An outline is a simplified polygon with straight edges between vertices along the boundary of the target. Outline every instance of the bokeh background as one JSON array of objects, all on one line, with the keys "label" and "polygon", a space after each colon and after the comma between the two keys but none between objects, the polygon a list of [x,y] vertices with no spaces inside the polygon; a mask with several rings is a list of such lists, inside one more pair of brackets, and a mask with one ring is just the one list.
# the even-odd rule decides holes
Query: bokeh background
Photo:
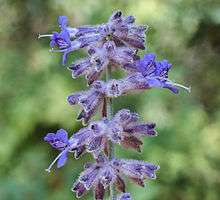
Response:
[{"label": "bokeh background", "polygon": [[[158,174],[158,180],[147,183],[147,188],[141,188],[128,182],[128,188],[135,200],[220,200],[220,52],[220,5],[218,0],[54,0],[0,0],[0,200],[44,200],[76,199],[70,190],[73,182],[82,170],[84,162],[91,159],[90,155],[85,155],[78,160],[70,159],[66,166],[49,174],[43,171],[58,153],[52,150],[49,145],[43,142],[43,136],[49,131],[54,131],[62,127],[72,133],[81,127],[80,122],[74,121],[79,110],[77,106],[72,108],[66,102],[66,96],[72,92],[86,87],[84,78],[73,80],[68,70],[60,64],[60,54],[49,53],[48,39],[37,40],[38,33],[47,33],[58,29],[57,22],[57,15],[68,15],[72,26],[105,22],[113,10],[121,9],[124,13],[135,15],[138,23],[150,25],[147,35],[147,52],[155,52],[160,60],[166,58],[174,65],[169,77],[178,82],[192,87],[191,95],[182,90],[178,96],[164,89],[153,89],[142,93],[119,98],[115,100],[115,109],[126,107],[141,114],[144,120],[156,122],[159,136],[155,138],[145,138],[142,154],[117,147],[117,154],[122,157],[141,159],[160,164],[161,168]],[[80,52],[71,56],[72,60],[84,55]],[[92,199],[92,192],[82,199]]]}]

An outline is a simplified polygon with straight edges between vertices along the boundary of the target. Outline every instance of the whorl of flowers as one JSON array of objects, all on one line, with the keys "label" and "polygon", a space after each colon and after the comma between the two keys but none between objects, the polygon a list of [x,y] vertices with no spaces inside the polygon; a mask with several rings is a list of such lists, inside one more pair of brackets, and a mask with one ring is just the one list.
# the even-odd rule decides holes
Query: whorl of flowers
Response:
[{"label": "whorl of flowers", "polygon": [[[53,147],[61,152],[58,155],[47,169],[50,173],[52,167],[56,162],[58,168],[64,166],[67,160],[69,153],[73,153],[76,160],[80,155],[86,152],[91,153],[95,159],[95,163],[87,163],[84,170],[74,184],[72,188],[77,197],[81,197],[88,190],[93,189],[95,200],[103,200],[105,192],[110,188],[111,198],[114,200],[132,200],[130,194],[126,192],[125,183],[123,177],[127,176],[130,180],[143,187],[145,179],[155,179],[159,166],[142,161],[116,158],[113,152],[113,144],[117,144],[121,145],[125,148],[131,148],[140,152],[142,143],[141,136],[158,136],[155,127],[155,123],[149,123],[141,122],[138,114],[127,109],[123,109],[111,116],[111,99],[123,95],[128,94],[134,91],[142,91],[154,88],[164,88],[168,89],[174,93],[178,93],[178,86],[188,90],[190,89],[172,81],[168,77],[168,73],[172,66],[167,60],[157,61],[154,53],[148,53],[141,59],[137,54],[138,50],[145,50],[145,36],[146,26],[134,24],[135,20],[134,16],[123,16],[121,12],[117,10],[109,19],[107,23],[93,26],[89,25],[74,27],[69,27],[67,16],[59,16],[58,21],[61,31],[39,36],[40,37],[50,37],[51,52],[63,52],[62,64],[66,64],[68,54],[80,49],[84,49],[88,56],[79,60],[74,61],[68,68],[71,71],[73,79],[84,75],[88,82],[89,88],[85,91],[75,92],[67,97],[67,100],[70,105],[78,104],[82,109],[78,116],[77,120],[82,120],[83,124],[88,126],[81,129],[68,138],[68,134],[63,128],[54,133],[48,133],[43,139]],[[104,81],[99,80],[104,73],[109,73],[113,70],[117,70],[120,66],[127,74],[123,79],[112,79]],[[89,121],[97,111],[101,111],[102,118],[98,121]],[[122,194],[117,195],[115,189]]]}]

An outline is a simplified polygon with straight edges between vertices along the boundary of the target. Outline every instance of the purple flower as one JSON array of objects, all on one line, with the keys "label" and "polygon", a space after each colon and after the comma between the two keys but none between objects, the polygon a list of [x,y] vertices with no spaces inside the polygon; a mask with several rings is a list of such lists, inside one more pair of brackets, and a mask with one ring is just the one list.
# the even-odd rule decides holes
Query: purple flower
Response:
[{"label": "purple flower", "polygon": [[[96,75],[89,81],[93,82],[90,89],[86,91],[78,92],[72,94],[72,95],[68,96],[67,100],[71,106],[72,105],[78,104],[83,108],[78,117],[78,120],[82,120],[86,124],[90,119],[96,112],[99,108],[103,107],[105,97],[113,98],[133,92],[137,91],[141,91],[149,89],[153,87],[158,87],[167,88],[176,93],[178,92],[177,86],[187,89],[189,91],[190,89],[183,86],[179,84],[171,82],[167,77],[168,68],[165,68],[165,65],[169,65],[164,61],[162,62],[157,62],[157,67],[157,71],[152,72],[149,70],[148,72],[142,71],[146,73],[145,77],[141,72],[134,72],[130,74],[126,77],[122,79],[117,80],[113,79],[107,82],[99,81],[94,81],[98,76],[97,72]],[[85,67],[89,61],[85,61]],[[163,65],[160,68],[159,65]]]},{"label": "purple flower", "polygon": [[135,54],[135,50],[131,48],[127,47],[116,47],[116,44],[112,41],[108,41],[103,44],[100,44],[97,46],[90,45],[88,48],[89,58],[85,58],[77,61],[70,65],[69,69],[70,69],[72,73],[72,77],[75,78],[82,75],[85,75],[88,82],[90,84],[94,81],[98,79],[103,71],[110,65],[114,68],[113,69],[118,67],[119,66],[123,66],[128,64],[132,64],[137,57]]},{"label": "purple flower", "polygon": [[145,36],[146,26],[140,25],[134,25],[135,19],[133,16],[123,16],[121,11],[117,11],[111,15],[107,23],[95,26],[88,26],[88,25],[74,28],[76,29],[75,37],[83,37],[85,38],[90,36],[91,35],[96,35],[101,39],[97,40],[93,40],[91,44],[95,44],[100,41],[104,42],[110,40],[115,42],[116,46],[131,46],[129,47],[144,49],[145,47]]},{"label": "purple flower", "polygon": [[[78,181],[77,183],[76,181],[72,188],[72,191],[76,193],[76,197],[79,198],[85,194],[86,190],[85,186],[80,182]],[[104,197],[104,192],[103,195]]]},{"label": "purple flower", "polygon": [[52,49],[56,47],[57,47],[63,51],[64,49],[68,49],[71,45],[70,33],[67,29],[67,25],[68,19],[66,16],[62,16],[58,17],[58,23],[61,30],[61,32],[60,33],[56,32],[54,32],[51,34],[49,34],[39,35],[39,38],[44,37],[50,37],[51,39],[50,45]]},{"label": "purple flower", "polygon": [[72,94],[67,97],[67,102],[71,105],[79,104],[82,109],[77,119],[82,120],[85,125],[90,119],[96,112],[96,111],[102,107],[104,103],[104,99],[107,97],[117,97],[129,91],[134,88],[130,88],[131,84],[127,85],[125,81],[123,79],[119,80],[115,80],[113,79],[106,83],[102,81],[96,81],[92,84],[90,89],[86,91],[78,92]]},{"label": "purple flower", "polygon": [[168,71],[171,69],[172,65],[166,60],[158,61],[154,60],[156,59],[156,55],[154,54],[146,54],[142,60],[137,61],[137,66],[138,70],[147,80],[149,87],[161,87],[170,89],[172,92],[177,93],[178,93],[178,89],[177,88],[168,78]]},{"label": "purple flower", "polygon": [[167,71],[158,68],[158,71],[153,73],[159,75],[157,76],[151,74],[144,76],[139,72],[129,74],[128,76],[122,79],[117,80],[113,79],[107,82],[99,81],[94,81],[89,90],[80,92],[74,93],[66,98],[70,105],[80,104],[82,110],[78,116],[78,120],[82,120],[86,124],[90,119],[96,112],[96,111],[102,107],[103,107],[105,97],[114,98],[136,91],[140,91],[149,89],[153,87],[160,87],[167,88],[175,93],[179,92],[176,86],[183,87],[188,90],[190,89],[180,85],[181,84],[174,83],[167,79],[162,81],[162,78],[158,78],[158,76],[162,77],[166,77]]},{"label": "purple flower", "polygon": [[117,200],[132,200],[130,193],[124,193],[122,194],[117,196]]},{"label": "purple flower", "polygon": [[89,151],[97,153],[101,152],[105,147],[106,144],[109,140],[114,143],[121,144],[123,147],[128,148],[132,148],[136,150],[140,151],[140,147],[142,143],[140,139],[143,136],[157,136],[157,133],[154,128],[155,128],[155,124],[151,123],[139,123],[138,121],[139,117],[137,113],[133,113],[126,109],[121,109],[123,110],[118,111],[111,121],[110,120],[103,118],[103,120],[95,122],[91,122],[88,127],[90,127],[89,128],[93,134],[91,141],[92,141],[92,149],[90,145],[89,144],[88,149]]},{"label": "purple flower", "polygon": [[68,134],[64,129],[60,129],[55,133],[48,133],[44,138],[44,140],[50,144],[50,145],[56,149],[60,150],[61,152],[55,159],[51,164],[46,171],[50,172],[50,170],[54,163],[57,161],[57,167],[59,168],[65,165],[66,161],[67,161],[69,142],[68,138]]},{"label": "purple flower", "polygon": [[[99,155],[100,151],[104,149],[104,146],[107,141],[107,138],[103,137],[103,133],[98,133],[100,132],[95,131],[94,126],[96,125],[92,125],[92,128],[90,127],[83,128],[81,129],[72,136],[70,140],[72,144],[71,147],[72,150],[75,150],[75,158],[78,158],[78,154],[80,154],[84,152],[86,149],[88,152],[92,152],[95,158]],[[98,128],[100,129],[101,127],[99,126]]]},{"label": "purple flower", "polygon": [[64,129],[60,129],[55,133],[49,133],[44,137],[44,141],[48,142],[52,147],[62,152],[54,159],[54,160],[46,170],[46,171],[50,172],[53,165],[57,162],[57,167],[59,168],[65,165],[66,162],[68,158],[68,152],[74,152],[75,154],[75,158],[77,158],[84,152],[85,148],[84,146],[78,146],[77,143],[78,141],[71,139],[73,138],[68,139],[68,134]]},{"label": "purple flower", "polygon": [[61,29],[65,29],[67,26],[68,20],[67,16],[59,16],[58,19],[58,23]]},{"label": "purple flower", "polygon": [[51,41],[50,44],[51,48],[58,47],[60,49],[66,49],[71,46],[71,42],[69,34],[66,30],[63,30],[61,33],[55,32],[54,31],[51,37]]},{"label": "purple flower", "polygon": [[[128,148],[132,148],[136,150],[140,151],[140,147],[142,143],[140,139],[143,136],[148,136],[152,137],[157,136],[157,131],[156,133],[155,126],[157,126],[153,123],[140,123],[139,120],[140,116],[136,113],[133,113],[126,109],[122,109],[116,113],[114,117],[109,124],[111,131],[109,131],[109,137],[112,142],[121,144],[123,147]],[[119,130],[120,129],[116,127],[121,126],[121,132],[115,130]]]},{"label": "purple flower", "polygon": [[139,72],[133,72],[126,77],[122,79],[116,80],[113,79],[106,83],[106,89],[105,93],[107,97],[112,97],[110,98],[116,97],[127,94],[133,92],[147,90],[156,87],[166,88],[170,90],[175,93],[178,93],[178,88],[176,87],[180,87],[185,89],[189,92],[190,92],[190,88],[188,88],[180,84],[172,82],[171,80],[164,78],[156,76],[144,76]]},{"label": "purple flower", "polygon": [[139,49],[145,49],[145,36],[146,26],[140,25],[134,25],[135,19],[133,16],[123,16],[121,11],[116,11],[118,12],[113,13],[109,20],[105,29],[107,34],[111,36],[116,42],[124,44],[127,46],[133,47]]},{"label": "purple flower", "polygon": [[[70,33],[67,29],[67,25],[68,19],[66,16],[59,16],[58,19],[58,23],[61,30],[61,32],[60,33],[56,32],[54,32],[51,34],[47,34],[39,35],[38,38],[46,37],[50,37],[51,41],[50,40],[50,45],[52,49],[51,51],[58,52],[64,52],[63,61],[63,63],[66,62],[66,57],[71,48],[72,43],[70,37]],[[57,49],[59,50],[54,50],[55,47],[59,48]],[[76,43],[75,46],[77,46]]]},{"label": "purple flower", "polygon": [[71,46],[70,34],[69,31],[66,30],[68,19],[66,16],[60,16],[58,19],[59,27],[61,28],[61,32],[60,33],[56,32],[53,32],[52,37],[51,35],[51,40],[50,44],[51,48],[58,47],[60,49],[66,49]]},{"label": "purple flower", "polygon": [[[62,52],[63,54],[63,58],[62,63],[65,64],[66,64],[67,60],[67,57],[70,52],[77,50],[83,47],[85,44],[84,38],[80,38],[77,40],[71,40],[71,38],[74,38],[75,34],[77,31],[77,29],[73,28],[67,26],[68,18],[65,16],[59,16],[58,19],[58,23],[61,30],[61,32],[60,33],[56,32],[54,32],[51,34],[49,34],[39,35],[39,38],[44,37],[50,37],[51,39],[50,45],[52,49],[51,52]],[[54,49],[56,47],[59,49]]]},{"label": "purple flower", "polygon": [[181,87],[187,90],[188,92],[191,89],[177,83],[175,83],[168,78],[168,73],[172,66],[167,60],[157,61],[156,60],[156,55],[151,53],[145,55],[143,59],[137,60],[134,64],[130,64],[126,65],[126,68],[128,68],[131,70],[138,72],[139,73],[133,74],[129,77],[128,77],[127,81],[131,83],[136,82],[136,88],[135,87],[132,89],[136,89],[142,88],[144,82],[144,88],[148,88],[157,87],[166,88],[170,90],[175,93],[178,93],[178,88],[176,87]]},{"label": "purple flower", "polygon": [[[93,84],[92,88],[87,91],[80,92],[74,93],[73,94],[68,96],[67,99],[68,103],[71,105],[79,104],[81,106],[82,110],[76,119],[81,120],[85,125],[95,113],[99,107],[100,108],[103,104],[104,98],[104,94],[102,90],[102,88],[104,85],[104,83],[100,81],[99,81],[95,83],[97,85]],[[96,86],[100,88],[99,89],[95,88]]]},{"label": "purple flower", "polygon": [[53,147],[59,150],[63,150],[67,147],[69,143],[68,142],[68,133],[63,129],[58,130],[56,133],[48,133],[44,138],[45,141],[47,142]]},{"label": "purple flower", "polygon": [[[107,157],[101,155],[97,158],[96,163],[90,163],[85,165],[85,169],[80,175],[78,179],[73,186],[72,191],[76,192],[77,197],[81,197],[87,190],[94,188],[95,195],[95,199],[100,200],[104,199],[104,194],[105,190],[108,186],[115,185],[116,189],[121,192],[125,192],[125,184],[122,178],[123,174],[127,176],[133,181],[135,180],[138,185],[144,186],[144,179],[156,179],[155,171],[159,169],[159,166],[141,161],[136,160],[116,159],[109,161]],[[125,199],[129,199],[127,194],[125,194],[120,198]]]},{"label": "purple flower", "polygon": [[[155,173],[159,168],[159,166],[154,164],[145,162],[143,161],[127,159],[114,159],[113,161],[112,159],[113,166],[121,173],[127,176],[133,180],[133,181],[137,179],[140,181],[140,182],[136,182],[139,186],[140,184],[138,183],[142,182],[140,180],[144,181],[146,179],[156,179],[156,173]],[[143,184],[142,186],[144,186]]]},{"label": "purple flower", "polygon": [[113,98],[118,97],[122,95],[127,94],[133,91],[143,90],[150,89],[152,85],[148,84],[148,79],[138,72],[129,75],[125,78],[117,80],[113,79],[105,83],[106,82],[100,81],[94,81],[89,90],[80,92],[72,93],[74,94],[67,96],[67,100],[71,106],[77,104],[81,106],[82,110],[78,116],[78,120],[82,120],[86,124],[90,119],[96,112],[96,111],[102,107],[104,103],[104,99],[107,97]]},{"label": "purple flower", "polygon": [[[65,16],[60,16],[58,19],[58,23],[61,30],[61,33],[55,32],[52,34],[39,35],[39,38],[44,37],[50,37],[51,39],[50,45],[52,48],[51,52],[63,52],[63,64],[66,64],[68,54],[81,48],[86,48],[90,49],[97,46],[99,49],[99,45],[103,46],[110,41],[114,42],[115,47],[119,48],[119,50],[115,50],[110,57],[115,57],[117,62],[116,64],[122,62],[126,59],[125,53],[127,51],[128,61],[129,59],[129,54],[133,54],[132,50],[123,50],[124,47],[128,47],[144,49],[145,37],[145,33],[146,27],[141,25],[134,25],[135,18],[132,16],[123,17],[121,12],[119,11],[114,13],[106,24],[99,25],[95,26],[87,25],[74,28],[67,26],[68,18]],[[97,68],[100,68],[102,64],[98,61]],[[122,57],[118,56],[118,57],[112,55],[118,55],[118,53],[121,53]],[[58,47],[58,49],[54,50],[53,47]],[[100,57],[100,61],[103,55],[99,55]],[[103,48],[106,48],[110,45],[108,43],[107,46]]]},{"label": "purple flower", "polygon": [[[95,194],[95,196],[94,194],[96,200],[102,200],[104,197],[105,189],[106,185],[106,181],[110,183],[112,178],[110,173],[114,174],[113,173],[115,172],[111,172],[111,168],[108,169],[104,167],[107,162],[107,158],[105,157],[100,156],[97,160],[97,163],[88,163],[84,165],[85,169],[80,175],[78,179],[74,184],[71,191],[76,192],[76,195],[78,198],[85,194],[85,192],[93,187],[94,188],[93,190]],[[102,177],[100,180],[99,177],[97,177],[101,175]]]},{"label": "purple flower", "polygon": [[82,149],[82,152],[87,151],[93,154],[94,158],[97,158],[98,155],[107,148],[109,141],[119,144],[126,148],[132,148],[136,150],[140,151],[140,147],[142,144],[141,140],[140,140],[142,136],[157,136],[157,132],[155,130],[155,123],[139,123],[139,117],[137,113],[133,113],[126,109],[122,109],[116,113],[112,120],[105,118],[99,121],[92,122],[85,128],[81,129],[77,132],[70,138],[71,150],[77,149],[79,151],[75,151],[75,154]]}]

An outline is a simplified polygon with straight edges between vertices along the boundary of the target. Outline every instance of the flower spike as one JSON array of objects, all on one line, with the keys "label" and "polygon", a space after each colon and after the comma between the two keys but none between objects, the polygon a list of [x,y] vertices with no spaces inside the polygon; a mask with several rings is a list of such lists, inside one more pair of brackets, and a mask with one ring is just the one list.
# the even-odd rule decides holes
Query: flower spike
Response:
[{"label": "flower spike", "polygon": [[[86,25],[75,27],[68,26],[68,18],[65,16],[58,16],[58,24],[60,31],[47,34],[39,35],[38,38],[50,37],[50,52],[57,52],[62,53],[62,62],[64,66],[67,63],[69,54],[79,50],[83,48],[88,55],[78,60],[74,60],[68,67],[74,79],[80,76],[85,76],[89,87],[87,90],[75,92],[68,96],[67,100],[70,105],[79,105],[81,109],[77,119],[82,121],[85,126],[68,138],[68,134],[63,128],[54,133],[48,133],[43,139],[60,152],[45,171],[50,172],[55,162],[58,168],[64,166],[68,158],[68,154],[74,154],[73,158],[77,159],[85,152],[92,153],[95,163],[86,163],[83,170],[73,185],[72,191],[76,193],[77,198],[82,197],[89,189],[93,190],[95,200],[103,200],[105,195],[106,189],[110,191],[111,200],[132,200],[131,194],[126,192],[126,184],[124,180],[124,176],[141,187],[145,187],[145,180],[154,180],[159,166],[145,161],[119,158],[114,155],[114,144],[118,144],[125,148],[131,148],[140,152],[141,148],[143,136],[153,137],[157,136],[156,124],[151,122],[150,123],[142,122],[138,114],[127,109],[122,109],[113,114],[111,106],[111,99],[138,91],[140,92],[154,88],[165,88],[176,94],[179,92],[180,87],[190,92],[190,88],[184,86],[169,79],[168,74],[173,65],[166,60],[157,61],[154,53],[145,54],[141,59],[137,51],[145,49],[145,33],[148,27],[144,25],[136,25],[134,16],[124,16],[121,11],[116,11],[111,15],[106,23],[95,25]],[[127,74],[121,79],[111,79],[111,72],[119,69],[123,69]],[[90,121],[94,114],[101,109],[102,119],[95,121]],[[106,82],[101,79],[103,74],[106,74]]]}]

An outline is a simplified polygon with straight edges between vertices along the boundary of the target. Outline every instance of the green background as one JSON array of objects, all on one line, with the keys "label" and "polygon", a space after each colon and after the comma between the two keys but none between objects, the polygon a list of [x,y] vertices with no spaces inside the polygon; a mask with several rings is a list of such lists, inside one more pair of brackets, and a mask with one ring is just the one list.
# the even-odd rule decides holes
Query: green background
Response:
[{"label": "green background", "polygon": [[[146,188],[141,188],[128,182],[128,188],[135,200],[220,200],[220,63],[220,5],[218,0],[113,0],[109,1],[98,0],[0,0],[0,200],[58,200],[75,199],[75,195],[69,190],[83,168],[83,163],[91,159],[91,155],[85,155],[78,160],[70,159],[66,166],[47,175],[44,170],[57,154],[49,145],[43,142],[43,136],[49,131],[55,131],[60,128],[65,128],[71,134],[81,128],[81,123],[74,120],[80,108],[68,106],[66,99],[68,94],[86,87],[84,78],[73,80],[70,73],[60,63],[60,54],[49,53],[49,39],[37,40],[38,33],[49,33],[54,30],[58,30],[57,15],[67,15],[72,26],[106,22],[113,10],[121,9],[126,15],[133,14],[136,18],[138,23],[150,25],[147,35],[147,52],[155,52],[159,59],[168,59],[173,65],[169,78],[192,88],[191,95],[182,90],[178,96],[164,89],[152,89],[139,94],[135,94],[118,98],[114,101],[115,109],[128,108],[139,113],[145,121],[156,122],[159,136],[154,138],[145,138],[142,154],[117,147],[117,156],[140,159],[160,164],[157,180],[148,182]],[[83,55],[81,52],[72,54],[70,60],[74,60]],[[81,199],[92,199],[92,193],[90,193]]]}]

